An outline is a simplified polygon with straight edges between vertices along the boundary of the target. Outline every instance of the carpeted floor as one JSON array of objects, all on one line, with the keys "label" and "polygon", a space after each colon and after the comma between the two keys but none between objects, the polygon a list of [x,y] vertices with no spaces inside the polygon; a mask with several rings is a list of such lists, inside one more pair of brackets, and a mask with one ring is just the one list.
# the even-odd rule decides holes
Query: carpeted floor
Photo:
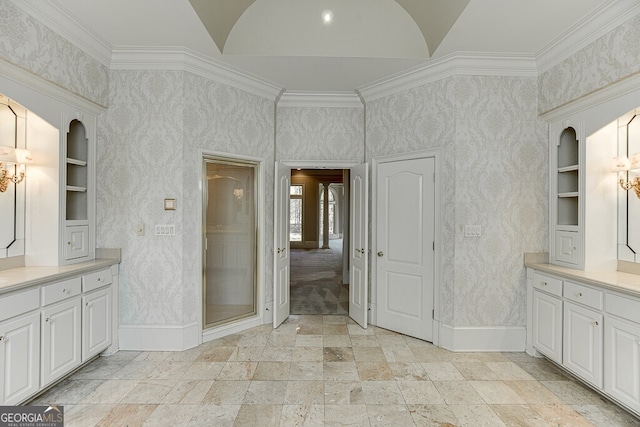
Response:
[{"label": "carpeted floor", "polygon": [[291,314],[317,315],[322,314],[329,315],[334,314],[343,315],[348,314],[349,304],[349,298],[348,285],[342,285],[342,239],[335,239],[330,241],[330,249],[291,249],[291,256],[290,281]]}]

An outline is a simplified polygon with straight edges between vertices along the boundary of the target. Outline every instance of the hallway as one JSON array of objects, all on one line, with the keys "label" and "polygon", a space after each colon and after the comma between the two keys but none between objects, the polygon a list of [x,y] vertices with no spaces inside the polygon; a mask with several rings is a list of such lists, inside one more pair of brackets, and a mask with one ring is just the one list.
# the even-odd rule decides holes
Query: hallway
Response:
[{"label": "hallway", "polygon": [[348,285],[342,285],[342,239],[331,239],[330,244],[330,249],[291,249],[290,286],[290,296],[291,300],[290,313],[298,315],[347,315],[349,310],[349,298]]}]

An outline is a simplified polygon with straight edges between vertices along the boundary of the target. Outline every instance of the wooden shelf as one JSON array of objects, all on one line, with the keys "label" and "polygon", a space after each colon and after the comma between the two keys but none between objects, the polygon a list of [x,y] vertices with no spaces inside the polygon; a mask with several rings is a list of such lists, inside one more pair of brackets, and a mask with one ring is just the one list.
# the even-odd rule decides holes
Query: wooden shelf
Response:
[{"label": "wooden shelf", "polygon": [[571,166],[567,166],[559,168],[558,169],[558,173],[562,173],[569,172],[578,171],[579,169],[579,165],[569,165]]},{"label": "wooden shelf", "polygon": [[86,187],[74,186],[67,186],[66,189],[67,191],[74,192],[86,192],[87,190],[87,188]]}]

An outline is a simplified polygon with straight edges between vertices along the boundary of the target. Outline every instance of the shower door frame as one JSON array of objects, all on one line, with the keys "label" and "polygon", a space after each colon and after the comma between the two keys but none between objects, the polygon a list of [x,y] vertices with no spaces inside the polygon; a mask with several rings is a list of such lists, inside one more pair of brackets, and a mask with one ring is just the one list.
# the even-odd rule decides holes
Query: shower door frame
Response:
[{"label": "shower door frame", "polygon": [[[264,302],[265,213],[265,197],[264,193],[265,169],[265,159],[233,153],[215,151],[201,150],[200,155],[201,168],[200,181],[200,221],[201,227],[200,252],[201,256],[199,260],[201,275],[201,285],[198,294],[199,325],[201,342],[205,342],[232,334],[259,325],[263,324]],[[206,278],[206,247],[207,243],[206,226],[206,213],[208,205],[207,164],[218,161],[224,164],[234,164],[239,166],[254,167],[255,174],[254,179],[254,206],[255,222],[254,226],[255,236],[255,290],[255,314],[206,328],[205,296]]]}]

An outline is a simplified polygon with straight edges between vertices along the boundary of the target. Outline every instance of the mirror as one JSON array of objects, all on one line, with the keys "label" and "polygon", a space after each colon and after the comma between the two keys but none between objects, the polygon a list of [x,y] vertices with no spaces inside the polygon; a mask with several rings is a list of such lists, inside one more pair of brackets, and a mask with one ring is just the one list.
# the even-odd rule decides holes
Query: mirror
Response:
[{"label": "mirror", "polygon": [[[26,186],[10,183],[6,191],[0,193],[0,258],[24,255],[25,191]],[[26,109],[0,93],[0,145],[11,146],[17,148],[26,148]]]},{"label": "mirror", "polygon": [[[633,189],[626,191],[619,187],[618,194],[618,259],[623,261],[640,262],[640,222],[636,219],[640,217],[640,199]],[[618,156],[630,156],[635,153],[640,153],[640,107],[622,116],[618,120]],[[622,172],[620,177],[629,180],[633,180],[635,176],[640,176],[640,170],[633,171]]]}]

